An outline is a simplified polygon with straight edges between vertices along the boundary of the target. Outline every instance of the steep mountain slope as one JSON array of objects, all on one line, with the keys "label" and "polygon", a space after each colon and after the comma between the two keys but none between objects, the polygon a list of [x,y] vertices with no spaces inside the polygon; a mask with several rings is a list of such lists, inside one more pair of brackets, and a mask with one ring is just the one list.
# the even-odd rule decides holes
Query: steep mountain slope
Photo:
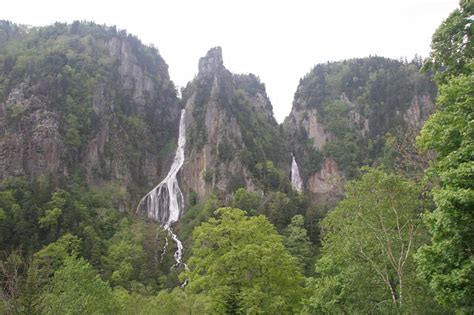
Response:
[{"label": "steep mountain slope", "polygon": [[387,150],[385,138],[388,132],[398,137],[411,128],[420,128],[433,109],[433,101],[437,90],[428,75],[420,73],[421,60],[416,59],[410,63],[397,61],[379,57],[371,57],[317,65],[302,79],[296,92],[292,110],[284,122],[285,132],[290,146],[300,166],[306,190],[315,200],[339,195],[343,179],[356,177],[359,166],[380,164]]},{"label": "steep mountain slope", "polygon": [[[238,187],[244,187],[252,191],[271,189],[289,189],[288,174],[290,155],[285,145],[281,141],[282,133],[277,123],[273,117],[272,106],[266,94],[264,86],[255,75],[236,75],[231,73],[224,67],[221,48],[217,47],[210,50],[199,62],[199,74],[183,91],[183,100],[187,114],[186,122],[188,133],[186,159],[182,178],[188,194],[194,192],[201,199],[215,190],[223,200]],[[286,171],[278,171],[278,166]]]},{"label": "steep mountain slope", "polygon": [[[51,26],[38,28],[27,28],[3,21],[0,25],[0,98],[0,180],[13,176],[23,176],[31,180],[43,176],[59,184],[75,178],[93,185],[116,184],[136,200],[166,172],[165,162],[175,147],[180,106],[174,86],[169,77],[166,64],[155,48],[142,45],[137,38],[115,28],[76,22],[71,25],[57,23]],[[131,208],[135,202],[126,197],[122,209]]]}]

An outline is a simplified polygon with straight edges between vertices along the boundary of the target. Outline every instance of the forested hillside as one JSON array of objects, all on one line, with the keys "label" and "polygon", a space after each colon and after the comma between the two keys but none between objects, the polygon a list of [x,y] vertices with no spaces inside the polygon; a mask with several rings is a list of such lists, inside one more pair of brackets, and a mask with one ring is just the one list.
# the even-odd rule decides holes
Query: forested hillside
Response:
[{"label": "forested hillside", "polygon": [[474,173],[474,51],[472,44],[474,5],[462,0],[458,9],[445,20],[433,36],[431,54],[427,59],[395,60],[382,57],[357,58],[315,65],[301,80],[294,97],[292,111],[283,124],[277,124],[264,83],[254,74],[235,74],[226,69],[221,47],[212,48],[200,59],[195,78],[178,93],[158,49],[144,45],[135,36],[114,28],[85,21],[32,28],[1,20],[0,24],[0,314],[472,314],[474,310],[474,195],[473,191]]},{"label": "forested hillside", "polygon": [[284,125],[290,147],[301,167],[301,171],[307,193],[317,200],[322,200],[340,195],[342,183],[345,179],[357,178],[360,174],[360,166],[369,166],[384,165],[389,168],[395,168],[397,155],[390,140],[395,139],[401,140],[415,136],[428,116],[433,112],[436,88],[429,72],[421,73],[422,60],[418,57],[410,62],[393,60],[380,57],[370,57],[362,59],[356,59],[317,65],[301,80],[295,95],[292,111],[285,121]]}]

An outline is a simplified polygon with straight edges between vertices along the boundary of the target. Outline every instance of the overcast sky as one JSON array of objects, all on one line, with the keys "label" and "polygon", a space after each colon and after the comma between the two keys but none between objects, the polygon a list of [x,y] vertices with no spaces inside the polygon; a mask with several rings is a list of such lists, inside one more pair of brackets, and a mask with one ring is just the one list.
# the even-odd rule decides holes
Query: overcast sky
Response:
[{"label": "overcast sky", "polygon": [[77,0],[73,1],[61,0],[2,0],[0,19],[8,19],[16,23],[37,26],[59,22],[71,22],[75,20],[88,20],[101,24],[114,25],[137,36],[146,44],[152,44],[157,47],[168,64],[171,78],[179,86],[183,86],[197,74],[198,60],[213,46],[222,46],[225,66],[234,73],[254,73],[266,84],[267,92],[273,104],[275,116],[280,123],[290,111],[294,93],[300,80],[315,64],[350,58],[374,55],[396,58],[405,57],[410,59],[416,54],[426,57],[429,53],[431,36],[440,24],[458,4],[458,0],[275,0],[194,0],[153,0],[129,0],[125,1]]}]

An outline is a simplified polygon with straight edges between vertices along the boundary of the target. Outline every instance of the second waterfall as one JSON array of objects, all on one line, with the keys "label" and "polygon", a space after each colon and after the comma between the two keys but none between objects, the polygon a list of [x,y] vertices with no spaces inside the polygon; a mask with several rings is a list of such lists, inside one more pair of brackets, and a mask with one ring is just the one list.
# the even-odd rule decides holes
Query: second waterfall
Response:
[{"label": "second waterfall", "polygon": [[180,117],[179,130],[178,145],[174,159],[170,169],[166,177],[152,190],[141,199],[137,208],[137,212],[147,213],[147,216],[151,219],[161,223],[164,228],[175,242],[177,247],[174,257],[177,268],[182,264],[183,245],[171,228],[171,224],[179,220],[184,207],[184,199],[183,194],[178,184],[177,175],[184,162],[184,155],[186,139],[185,134],[185,110],[182,108]]}]

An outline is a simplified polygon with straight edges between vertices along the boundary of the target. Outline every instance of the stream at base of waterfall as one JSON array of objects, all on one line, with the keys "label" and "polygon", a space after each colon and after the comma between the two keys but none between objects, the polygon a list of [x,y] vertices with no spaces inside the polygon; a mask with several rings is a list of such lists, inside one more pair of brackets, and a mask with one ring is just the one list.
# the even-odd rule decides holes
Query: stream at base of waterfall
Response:
[{"label": "stream at base of waterfall", "polygon": [[[184,162],[184,152],[186,140],[185,135],[185,110],[182,108],[180,116],[179,129],[178,146],[170,170],[164,180],[160,182],[157,186],[141,199],[138,205],[137,212],[146,212],[149,218],[162,224],[164,229],[168,232],[168,234],[176,244],[177,248],[174,254],[174,258],[176,262],[175,267],[183,266],[187,270],[187,265],[182,262],[183,248],[182,243],[172,229],[171,225],[179,220],[184,207],[184,199],[183,194],[178,184],[177,175]],[[166,252],[166,248],[168,244],[168,240],[166,240],[162,255]],[[184,287],[187,283],[187,278],[181,286]]]}]

